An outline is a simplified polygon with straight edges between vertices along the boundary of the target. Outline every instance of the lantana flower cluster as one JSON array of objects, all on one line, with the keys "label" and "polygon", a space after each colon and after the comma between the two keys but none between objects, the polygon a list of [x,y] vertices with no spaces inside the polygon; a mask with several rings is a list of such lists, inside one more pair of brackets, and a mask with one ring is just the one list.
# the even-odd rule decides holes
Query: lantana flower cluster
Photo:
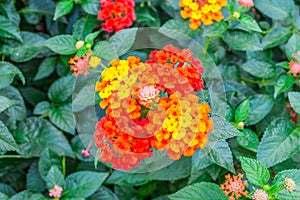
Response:
[{"label": "lantana flower cluster", "polygon": [[238,175],[234,175],[232,176],[229,174],[228,173],[225,177],[226,179],[225,183],[220,185],[220,189],[223,190],[225,195],[228,196],[229,196],[229,200],[233,200],[241,198],[242,196],[246,196],[250,193],[244,188],[248,185],[248,181],[244,181],[241,179],[245,176],[244,175],[239,173]]},{"label": "lantana flower cluster", "polygon": [[135,4],[134,0],[100,0],[100,4],[101,10],[98,11],[98,19],[104,21],[104,23],[102,23],[102,29],[108,32],[117,32],[125,28],[127,28],[131,26],[136,18],[136,16],[134,10]]},{"label": "lantana flower cluster", "polygon": [[95,138],[96,146],[101,149],[99,156],[101,161],[111,163],[113,168],[128,170],[137,167],[140,161],[153,156],[153,150],[166,150],[168,157],[174,160],[180,159],[182,155],[187,156],[192,156],[196,150],[205,146],[208,140],[207,137],[213,125],[212,121],[209,117],[210,107],[207,103],[198,103],[198,98],[193,92],[202,90],[204,86],[201,76],[204,71],[200,60],[193,58],[191,51],[186,49],[180,50],[173,46],[169,45],[159,51],[154,51],[150,53],[150,59],[143,63],[138,57],[130,56],[125,60],[120,60],[116,59],[111,62],[109,67],[102,72],[101,80],[96,83],[96,90],[101,98],[100,107],[106,110],[106,116],[100,119],[96,127]]},{"label": "lantana flower cluster", "polygon": [[[293,75],[294,76],[298,76],[296,75],[300,74],[300,64],[298,58],[295,56],[293,56],[293,61],[292,59],[289,63],[289,67]],[[297,53],[297,55],[300,55],[300,49]]]},{"label": "lantana flower cluster", "polygon": [[225,0],[180,0],[179,6],[183,9],[180,12],[182,18],[185,19],[189,19],[190,23],[190,28],[194,30],[198,29],[198,27],[200,27],[202,23],[207,26],[212,25],[214,21],[220,22],[224,17],[222,13],[221,9],[227,5],[227,1]]}]

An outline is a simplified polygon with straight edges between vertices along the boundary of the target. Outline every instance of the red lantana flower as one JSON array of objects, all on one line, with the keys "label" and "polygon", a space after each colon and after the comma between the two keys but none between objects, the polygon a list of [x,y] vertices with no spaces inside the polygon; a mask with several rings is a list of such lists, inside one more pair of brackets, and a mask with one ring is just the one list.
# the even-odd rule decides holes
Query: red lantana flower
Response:
[{"label": "red lantana flower", "polygon": [[134,0],[100,0],[100,5],[102,9],[98,11],[98,19],[105,21],[102,25],[102,29],[108,32],[113,32],[113,31],[117,32],[125,28],[127,28],[131,26],[133,22],[136,18],[134,11],[135,4]]}]

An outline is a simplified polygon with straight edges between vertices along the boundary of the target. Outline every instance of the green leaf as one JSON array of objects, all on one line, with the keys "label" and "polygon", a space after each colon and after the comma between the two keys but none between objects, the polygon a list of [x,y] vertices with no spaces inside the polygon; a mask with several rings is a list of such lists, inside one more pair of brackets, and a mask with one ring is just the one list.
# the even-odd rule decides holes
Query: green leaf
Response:
[{"label": "green leaf", "polygon": [[15,126],[15,124],[17,120],[21,121],[25,119],[27,114],[25,104],[21,94],[20,93],[17,89],[11,86],[9,86],[5,88],[0,90],[0,95],[1,95],[14,100],[15,104],[11,106],[4,111],[2,112],[7,116],[6,121],[11,124],[9,125]]},{"label": "green leaf", "polygon": [[[275,198],[278,199],[283,200],[287,200],[300,199],[300,188],[298,187],[300,184],[300,170],[298,169],[293,169],[291,170],[287,170],[279,172],[275,177],[272,183],[273,185],[277,187],[280,192],[275,195]],[[285,177],[286,178],[292,178],[294,181],[296,185],[296,189],[294,191],[290,192],[286,190],[284,190],[280,191],[284,182]]]},{"label": "green leaf", "polygon": [[265,15],[275,20],[282,20],[288,17],[288,16],[292,16],[295,6],[295,4],[293,0],[266,0],[262,1],[258,0],[255,0],[255,7],[261,12]]},{"label": "green leaf", "polygon": [[97,23],[97,18],[94,16],[88,15],[86,16],[81,18],[76,21],[73,26],[72,31],[72,35],[76,37],[76,38],[80,40],[84,40],[84,39],[87,35],[93,31],[96,21]]},{"label": "green leaf", "polygon": [[242,132],[242,136],[240,136],[236,137],[236,141],[238,145],[248,150],[255,152],[257,152],[259,144],[259,139],[256,133],[249,129],[244,129]]},{"label": "green leaf", "polygon": [[15,104],[15,101],[12,100],[0,95],[0,113],[9,107]]},{"label": "green leaf", "polygon": [[36,105],[34,108],[33,114],[34,113],[36,115],[41,115],[49,113],[51,108],[50,103],[47,101],[43,101],[41,102],[40,102],[37,104]]},{"label": "green leaf", "polygon": [[127,186],[138,186],[143,185],[151,181],[147,173],[128,173],[121,171],[115,170],[112,174],[106,181],[105,183],[108,184],[113,184]]},{"label": "green leaf", "polygon": [[93,106],[97,104],[97,98],[95,90],[95,84],[91,82],[84,86],[80,91],[76,92],[75,93],[72,100],[72,108],[73,112],[77,112],[85,109],[90,106]]},{"label": "green leaf", "polygon": [[222,200],[226,200],[229,198],[228,197],[224,195],[223,191],[220,190],[220,186],[214,183],[204,182],[200,182],[202,183],[198,183],[188,186],[187,186],[175,193],[168,196],[171,200],[181,200],[185,199],[194,200],[215,199]]},{"label": "green leaf", "polygon": [[233,164],[233,158],[232,153],[228,144],[225,140],[220,140],[218,141],[209,141],[205,148],[203,149],[203,153],[204,155],[208,155],[209,159],[214,163],[232,172],[236,172],[235,171]]},{"label": "green leaf", "polygon": [[1,23],[0,30],[0,37],[9,38],[10,38],[20,41],[18,42],[23,42],[23,40],[20,34],[17,30],[17,28],[14,24],[4,17],[0,15],[0,25]]},{"label": "green leaf", "polygon": [[99,31],[92,33],[88,34],[85,38],[85,42],[90,43],[88,44],[93,44],[95,39],[97,38],[100,32]]},{"label": "green leaf", "polygon": [[232,49],[234,50],[247,51],[258,51],[263,49],[261,43],[259,39],[259,35],[256,33],[250,33],[242,31],[237,30],[235,31],[229,30],[224,33],[222,39],[223,37],[224,42]]},{"label": "green leaf", "polygon": [[45,181],[47,185],[47,188],[50,189],[54,187],[56,185],[60,185],[58,186],[63,187],[65,184],[64,176],[63,175],[59,168],[56,166],[52,166],[48,172],[47,176],[45,177]]},{"label": "green leaf", "polygon": [[258,94],[256,95],[255,95],[250,98],[250,111],[246,120],[245,121],[245,125],[248,126],[255,124],[261,121],[271,110],[274,104],[274,100],[272,96],[262,94]]},{"label": "green leaf", "polygon": [[226,21],[220,21],[222,22],[212,24],[211,26],[205,26],[203,29],[203,37],[207,37],[207,36],[211,37],[222,36],[223,33],[228,30],[229,26],[229,23]]},{"label": "green leaf", "polygon": [[52,107],[50,111],[49,112],[49,118],[52,123],[62,130],[74,135],[75,133],[75,128],[74,130],[75,125],[73,115],[72,109],[72,105],[70,104],[66,104],[58,107]]},{"label": "green leaf", "polygon": [[191,37],[197,33],[197,31],[190,29],[188,20],[178,19],[170,19],[158,30],[158,32],[167,36],[173,39],[177,40],[186,39],[189,37]]},{"label": "green leaf", "polygon": [[252,30],[258,32],[262,32],[262,31],[256,21],[250,16],[246,14],[241,14],[240,18],[238,20],[241,24],[245,25],[249,30]]},{"label": "green leaf", "polygon": [[280,45],[288,40],[291,34],[291,32],[289,29],[282,26],[278,26],[275,28],[264,37],[262,41],[262,46],[263,44],[264,49],[272,48],[277,46]]},{"label": "green leaf", "polygon": [[135,41],[137,32],[137,28],[131,28],[129,29],[125,29],[118,32],[111,37],[109,41],[115,48],[117,52],[117,55],[120,56],[128,52],[129,49],[131,48]]},{"label": "green leaf", "polygon": [[3,13],[9,20],[11,22],[17,27],[19,26],[20,22],[20,16],[14,4],[14,2],[8,1],[4,1],[4,2],[0,4],[0,10],[4,12]]},{"label": "green leaf", "polygon": [[65,136],[62,133],[62,132],[55,128],[51,123],[44,119],[34,117],[30,117],[24,122],[20,123],[18,130],[19,134],[23,134],[27,139],[27,141],[21,144],[22,149],[21,154],[32,156],[38,156],[47,148],[49,148],[55,152],[59,155],[66,155],[72,157],[74,156],[73,152],[69,143]]},{"label": "green leaf", "polygon": [[73,93],[73,89],[75,82],[75,77],[71,76],[67,76],[56,80],[50,87],[48,91],[48,96],[51,101],[56,102],[63,102],[67,100],[72,94]]},{"label": "green leaf", "polygon": [[206,169],[207,172],[214,181],[216,181],[216,180],[218,177],[222,169],[223,168],[215,164],[213,164],[208,167]]},{"label": "green leaf", "polygon": [[51,38],[45,41],[43,44],[45,46],[52,50],[54,52],[63,55],[69,55],[73,54],[77,51],[76,47],[76,43],[77,41],[73,36],[69,35],[60,35]]},{"label": "green leaf", "polygon": [[23,200],[27,199],[42,200],[46,198],[40,193],[34,192],[29,190],[25,190],[11,197],[10,200]]},{"label": "green leaf", "polygon": [[74,197],[78,198],[82,197],[84,198],[89,196],[93,194],[101,185],[107,177],[109,173],[99,173],[87,171],[82,171],[80,172],[76,172],[70,175],[66,178],[66,185],[65,190],[64,192],[66,197]]},{"label": "green leaf", "polygon": [[55,71],[55,67],[57,62],[57,58],[55,57],[47,57],[49,58],[45,58],[39,66],[38,71],[33,80],[36,81],[44,78],[49,76],[50,75]]},{"label": "green leaf", "polygon": [[224,140],[237,136],[241,135],[241,133],[231,124],[223,117],[215,114],[211,116],[213,117],[212,118],[214,123],[214,128],[210,134],[209,135],[209,140],[217,141],[218,140]]},{"label": "green leaf", "polygon": [[242,69],[254,76],[260,78],[266,78],[264,79],[273,78],[276,74],[276,65],[270,62],[259,60],[254,59],[250,59],[245,63],[241,65]]},{"label": "green leaf", "polygon": [[0,183],[0,192],[1,192],[9,196],[12,196],[17,193],[12,188],[12,187],[6,184],[2,183]]},{"label": "green leaf", "polygon": [[24,8],[20,11],[18,12],[22,13],[27,23],[28,22],[30,24],[35,25],[39,23],[40,22],[42,17],[44,16],[48,17],[52,19],[55,11],[55,4],[53,0],[42,0],[44,1],[36,0],[29,0],[28,2],[29,6]]},{"label": "green leaf", "polygon": [[62,166],[61,164],[62,162],[59,156],[54,152],[52,150],[46,149],[42,154],[38,162],[38,169],[41,176],[45,181],[47,176],[51,168],[51,167],[55,166],[58,167],[59,170],[62,170]]},{"label": "green leaf", "polygon": [[1,192],[0,193],[0,199],[3,200],[9,200],[9,197],[5,194]]},{"label": "green leaf", "polygon": [[268,168],[267,168],[259,162],[254,159],[244,157],[240,157],[239,159],[241,162],[242,168],[245,173],[247,178],[251,184],[257,185],[262,187],[266,184],[267,184],[270,178],[270,174]]},{"label": "green leaf", "polygon": [[148,9],[147,9],[140,7],[135,7],[136,21],[140,22],[155,21],[156,21],[156,20],[151,14]]},{"label": "green leaf", "polygon": [[101,42],[97,42],[93,50],[93,55],[97,56],[105,60],[110,61],[114,59],[114,58],[118,58],[118,55],[117,50],[114,45],[113,46],[110,42],[104,41],[99,41]]},{"label": "green leaf", "polygon": [[283,73],[279,75],[276,79],[275,85],[274,98],[277,98],[279,94],[280,94],[285,91],[289,89],[293,86],[296,81],[295,77],[290,75],[285,74],[287,73]]},{"label": "green leaf", "polygon": [[108,184],[114,184],[128,186],[138,186],[143,185],[153,180],[166,181],[174,181],[180,179],[187,178],[190,174],[190,167],[191,163],[189,158],[182,158],[181,160],[177,161],[175,161],[171,164],[166,167],[163,168],[156,171],[151,171],[151,168],[148,167],[146,170],[151,172],[145,173],[129,173],[121,171],[115,170],[114,172],[109,178],[106,182]]},{"label": "green leaf", "polygon": [[297,54],[297,53],[300,48],[300,35],[299,35],[295,33],[294,33],[287,43],[285,49],[286,47],[286,54],[289,60],[292,60],[293,55]]},{"label": "green leaf", "polygon": [[20,88],[22,94],[27,103],[33,106],[34,106],[40,102],[43,101],[47,99],[47,94],[45,92],[38,89],[34,87],[28,86],[26,87]]},{"label": "green leaf", "polygon": [[26,188],[30,190],[34,190],[36,191],[43,192],[46,188],[45,182],[44,181],[39,173],[37,162],[34,162],[30,167],[26,176]]},{"label": "green leaf", "polygon": [[98,15],[98,10],[100,10],[100,5],[98,0],[82,0],[81,3],[81,5],[84,11],[91,15]]},{"label": "green leaf", "polygon": [[246,120],[250,110],[250,101],[251,100],[247,99],[245,100],[239,104],[237,108],[236,107],[235,116],[235,121],[236,123],[243,122],[245,120]]},{"label": "green leaf", "polygon": [[300,114],[300,92],[289,92],[288,94],[289,100],[291,104],[291,105],[295,111],[299,114]]},{"label": "green leaf", "polygon": [[258,161],[269,167],[273,166],[295,155],[300,149],[300,128],[296,128],[296,125],[292,122],[288,120],[282,119],[276,119],[268,126],[263,136],[260,144],[258,148],[257,157]]},{"label": "green leaf", "polygon": [[38,34],[30,32],[26,32],[22,31],[20,33],[22,37],[24,42],[22,43],[15,41],[9,41],[7,44],[0,46],[1,52],[11,60],[18,63],[23,62],[29,61],[37,56],[42,53],[44,53],[48,50],[42,46],[42,42],[46,39],[44,37]]},{"label": "green leaf", "polygon": [[4,122],[0,121],[0,150],[3,151],[13,151],[19,149],[19,148],[15,141],[13,137],[7,128],[3,123]]},{"label": "green leaf", "polygon": [[25,79],[22,73],[17,67],[12,64],[8,62],[2,61],[0,61],[0,79],[1,77],[0,84],[0,89],[4,88],[9,85],[13,82],[15,76],[17,75],[20,79],[22,82],[24,86],[25,82]]},{"label": "green leaf", "polygon": [[213,162],[209,159],[207,155],[204,155],[202,151],[200,150],[198,150],[193,154],[192,159],[192,166],[191,171],[192,173],[203,169],[213,164]]},{"label": "green leaf", "polygon": [[189,176],[190,175],[190,171],[191,161],[189,158],[183,158],[179,160],[174,162],[170,165],[159,170],[155,171],[149,173],[148,176],[150,180],[169,181],[173,181],[185,178]]},{"label": "green leaf", "polygon": [[72,0],[61,0],[57,3],[54,16],[53,20],[55,20],[62,16],[66,15],[66,14],[70,13],[73,7],[73,3],[74,4]]},{"label": "green leaf", "polygon": [[118,200],[118,198],[116,194],[114,193],[109,189],[103,186],[99,188],[93,195],[88,198],[88,200],[96,200],[94,199],[99,200]]}]

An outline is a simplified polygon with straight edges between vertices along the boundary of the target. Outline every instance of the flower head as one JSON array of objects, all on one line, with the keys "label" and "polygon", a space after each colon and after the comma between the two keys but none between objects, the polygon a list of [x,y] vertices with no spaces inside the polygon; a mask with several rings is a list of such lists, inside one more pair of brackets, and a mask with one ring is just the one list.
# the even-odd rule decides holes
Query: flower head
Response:
[{"label": "flower head", "polygon": [[254,5],[254,4],[253,0],[238,0],[238,4],[239,2],[242,6],[243,7],[245,8],[249,7],[253,7]]},{"label": "flower head", "polygon": [[185,19],[189,19],[190,21],[190,28],[194,30],[196,30],[202,23],[207,26],[213,24],[213,20],[218,22],[222,20],[224,18],[221,11],[222,7],[226,6],[227,4],[226,0],[205,0],[207,1],[199,0],[180,0],[179,6],[183,8],[180,13],[182,18]]},{"label": "flower head", "polygon": [[154,86],[145,86],[141,88],[140,88],[137,94],[137,99],[138,99],[140,104],[144,106],[148,107],[155,102],[158,102],[159,98],[159,93],[160,91]]},{"label": "flower head", "polygon": [[92,53],[87,53],[81,58],[80,59],[77,55],[69,60],[70,68],[70,69],[74,71],[73,74],[73,76],[77,76],[76,77],[81,74],[84,74],[86,77],[89,73],[88,71],[90,67],[89,61],[91,54]]},{"label": "flower head", "polygon": [[253,197],[252,195],[252,200],[268,200],[268,194],[263,190],[256,190],[254,193]]},{"label": "flower head", "polygon": [[295,190],[296,189],[296,185],[293,179],[289,178],[285,178],[284,185],[284,186],[287,190],[291,192]]},{"label": "flower head", "polygon": [[53,189],[49,190],[49,196],[52,197],[60,197],[63,190],[62,187],[61,187],[57,185],[55,185]]},{"label": "flower head", "polygon": [[238,174],[237,176],[233,175],[232,178],[230,174],[229,174],[225,176],[226,180],[225,183],[220,185],[221,190],[223,190],[225,195],[229,196],[230,194],[230,199],[234,200],[232,199],[236,198],[236,199],[240,198],[243,194],[243,196],[247,196],[249,192],[245,190],[245,185],[246,187],[248,183],[249,182],[240,180],[243,178],[243,174]]},{"label": "flower head", "polygon": [[290,60],[289,66],[291,71],[293,75],[294,76],[298,76],[296,75],[300,73],[300,62],[299,64],[297,60],[297,62],[291,61]]},{"label": "flower head", "polygon": [[123,29],[131,26],[133,22],[136,18],[136,16],[134,12],[134,8],[135,4],[134,0],[100,0],[100,5],[102,9],[98,11],[98,19],[105,21],[102,25],[102,29],[108,32],[119,31]]}]

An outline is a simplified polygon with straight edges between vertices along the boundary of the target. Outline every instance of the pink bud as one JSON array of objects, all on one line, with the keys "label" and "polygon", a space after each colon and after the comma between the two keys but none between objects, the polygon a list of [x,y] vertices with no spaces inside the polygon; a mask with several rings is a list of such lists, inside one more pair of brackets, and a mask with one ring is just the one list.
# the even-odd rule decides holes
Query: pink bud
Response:
[{"label": "pink bud", "polygon": [[81,151],[82,156],[85,157],[90,157],[90,154],[88,150],[85,149]]}]

